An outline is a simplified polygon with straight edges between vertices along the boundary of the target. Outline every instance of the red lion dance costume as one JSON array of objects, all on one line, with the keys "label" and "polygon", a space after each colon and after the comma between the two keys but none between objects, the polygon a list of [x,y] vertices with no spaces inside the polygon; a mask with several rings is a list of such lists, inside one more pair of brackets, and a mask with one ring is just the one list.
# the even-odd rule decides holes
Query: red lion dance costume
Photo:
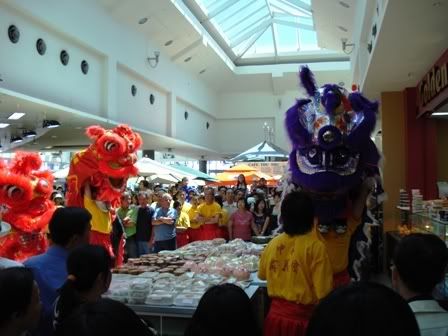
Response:
[{"label": "red lion dance costume", "polygon": [[[68,206],[84,207],[92,213],[92,229],[90,237],[91,243],[104,246],[114,257],[110,235],[112,227],[112,223],[115,218],[115,209],[120,205],[120,197],[126,186],[127,178],[137,175],[138,170],[134,165],[137,159],[136,152],[142,143],[140,135],[136,133],[127,125],[119,125],[110,131],[98,126],[87,127],[86,134],[93,142],[88,148],[75,154],[71,162],[67,182],[67,193],[66,197]],[[123,245],[119,250],[116,260],[117,265],[122,264],[123,254]]]},{"label": "red lion dance costume", "polygon": [[53,189],[53,175],[49,170],[40,171],[42,161],[38,153],[24,152],[17,152],[9,166],[2,162],[0,166],[0,203],[6,207],[6,212],[2,215],[2,220],[11,225],[11,229],[6,232],[0,232],[0,256],[19,261],[23,261],[32,256],[43,253],[47,248],[46,229],[55,209],[53,202],[49,199]]}]

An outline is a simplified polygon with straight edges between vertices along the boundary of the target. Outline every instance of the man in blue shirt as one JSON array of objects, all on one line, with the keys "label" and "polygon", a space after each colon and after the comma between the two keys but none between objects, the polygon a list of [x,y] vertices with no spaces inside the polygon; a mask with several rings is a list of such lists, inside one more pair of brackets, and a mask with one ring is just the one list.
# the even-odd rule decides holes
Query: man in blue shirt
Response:
[{"label": "man in blue shirt", "polygon": [[168,193],[164,193],[159,201],[161,206],[155,211],[153,220],[154,240],[154,252],[157,253],[163,250],[176,250],[176,229],[175,224],[177,216],[176,209],[170,208],[170,204],[173,198]]},{"label": "man in blue shirt", "polygon": [[25,261],[24,265],[32,270],[35,280],[39,286],[42,305],[42,313],[41,320],[38,331],[38,335],[52,335],[52,327],[51,323],[53,312],[53,304],[57,297],[57,290],[63,285],[67,278],[66,262],[69,252],[78,246],[89,243],[91,214],[84,208],[67,207],[56,209],[49,223],[49,231],[52,244],[46,252],[40,255],[32,257]]}]

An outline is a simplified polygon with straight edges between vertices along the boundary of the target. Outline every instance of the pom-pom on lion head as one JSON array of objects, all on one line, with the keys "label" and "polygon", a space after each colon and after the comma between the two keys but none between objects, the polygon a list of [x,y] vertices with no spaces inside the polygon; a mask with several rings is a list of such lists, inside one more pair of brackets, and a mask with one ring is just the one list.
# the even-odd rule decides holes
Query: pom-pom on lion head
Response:
[{"label": "pom-pom on lion head", "polygon": [[367,100],[360,92],[349,93],[343,88],[334,84],[327,84],[320,88],[317,87],[312,74],[308,67],[301,67],[300,78],[309,98],[297,100],[296,104],[286,112],[286,128],[293,145],[293,149],[290,155],[290,166],[293,181],[308,190],[315,192],[333,193],[346,191],[359,183],[365,173],[376,168],[380,157],[375,145],[370,138],[375,126],[378,103]]}]

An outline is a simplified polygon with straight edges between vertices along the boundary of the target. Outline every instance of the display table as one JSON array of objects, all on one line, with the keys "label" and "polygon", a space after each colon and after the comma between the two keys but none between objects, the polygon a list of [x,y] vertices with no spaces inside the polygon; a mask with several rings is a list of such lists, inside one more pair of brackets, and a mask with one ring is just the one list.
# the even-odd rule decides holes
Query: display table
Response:
[{"label": "display table", "polygon": [[[158,331],[160,336],[168,336],[183,335],[185,330],[189,323],[196,309],[195,307],[168,306],[138,305],[126,304],[132,309],[143,319],[150,322]],[[244,290],[251,300],[253,308],[257,311],[257,322],[261,325],[264,320],[264,307],[260,306],[260,302],[266,302],[263,298],[264,293],[262,291],[258,291],[259,287],[255,285],[251,285]]]}]

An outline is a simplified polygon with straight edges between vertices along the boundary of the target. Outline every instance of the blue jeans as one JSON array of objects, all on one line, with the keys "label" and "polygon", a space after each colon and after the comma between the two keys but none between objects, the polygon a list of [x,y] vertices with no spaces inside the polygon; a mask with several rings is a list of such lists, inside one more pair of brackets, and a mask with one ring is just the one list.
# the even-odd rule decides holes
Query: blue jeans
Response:
[{"label": "blue jeans", "polygon": [[137,256],[140,257],[141,255],[148,254],[150,253],[149,244],[147,241],[137,241]]}]

